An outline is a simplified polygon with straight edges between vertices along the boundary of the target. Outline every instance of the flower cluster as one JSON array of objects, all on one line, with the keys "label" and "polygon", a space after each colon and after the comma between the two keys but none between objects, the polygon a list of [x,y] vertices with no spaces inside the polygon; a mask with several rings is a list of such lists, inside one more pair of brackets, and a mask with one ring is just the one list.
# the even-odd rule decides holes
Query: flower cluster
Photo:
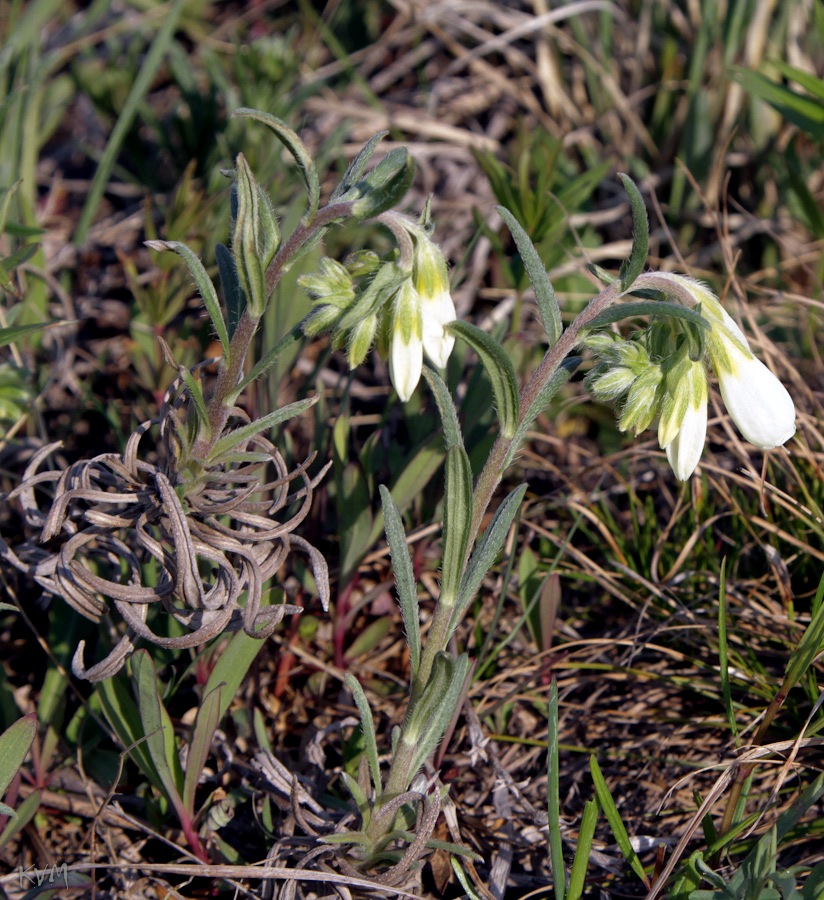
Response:
[{"label": "flower cluster", "polygon": [[675,319],[657,321],[633,340],[624,340],[608,332],[591,336],[586,342],[602,359],[587,377],[588,390],[598,399],[613,402],[623,399],[618,423],[621,430],[639,434],[658,417],[658,439],[678,480],[687,480],[698,465],[706,439],[708,390],[707,359],[715,372],[726,408],[744,438],[762,450],[784,445],[795,433],[795,408],[790,395],[773,373],[753,354],[743,333],[707,286],[681,275],[659,274],[658,279],[673,286],[673,297],[682,302],[686,296],[707,325],[702,329]]},{"label": "flower cluster", "polygon": [[303,277],[300,281],[315,306],[303,326],[308,336],[330,331],[334,348],[346,347],[348,363],[353,368],[360,364],[376,340],[379,351],[388,359],[391,381],[400,399],[405,402],[410,399],[420,379],[424,352],[435,366],[445,368],[455,340],[445,327],[456,318],[455,306],[450,293],[446,263],[441,251],[429,237],[425,227],[397,214],[386,214],[378,219],[389,226],[399,241],[400,251],[395,259],[384,260],[369,250],[350,256],[343,264],[327,258],[323,260],[319,274]]}]

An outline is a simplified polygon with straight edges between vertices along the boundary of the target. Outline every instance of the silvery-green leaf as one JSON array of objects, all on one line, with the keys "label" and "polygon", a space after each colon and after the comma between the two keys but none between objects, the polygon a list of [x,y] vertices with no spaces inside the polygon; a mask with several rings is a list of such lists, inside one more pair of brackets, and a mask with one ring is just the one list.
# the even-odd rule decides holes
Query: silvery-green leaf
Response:
[{"label": "silvery-green leaf", "polygon": [[504,207],[498,205],[497,211],[511,232],[528,277],[533,287],[543,326],[551,347],[556,342],[563,330],[558,302],[551,281],[534,245],[526,232],[512,213]]},{"label": "silvery-green leaf", "polygon": [[447,330],[460,337],[468,343],[481,359],[490,380],[496,404],[502,435],[506,438],[512,438],[515,433],[519,411],[519,402],[517,381],[513,364],[503,347],[488,334],[470,323],[456,320],[446,326]]},{"label": "silvery-green leaf", "polygon": [[528,485],[524,484],[514,490],[500,506],[487,529],[477,544],[462,579],[455,608],[450,619],[449,635],[451,635],[460,622],[466,609],[474,597],[484,577],[496,561],[513,520],[518,512]]},{"label": "silvery-green leaf", "polygon": [[380,492],[384,514],[385,528],[392,559],[393,571],[408,644],[410,652],[412,681],[414,681],[420,663],[421,643],[417,590],[412,563],[399,511],[390,492],[385,486],[381,485]]},{"label": "silvery-green leaf", "polygon": [[643,270],[648,255],[649,235],[649,223],[645,204],[639,190],[631,178],[623,173],[618,173],[628,197],[630,204],[633,226],[633,242],[630,256],[621,267],[619,274],[622,290],[628,290]]}]

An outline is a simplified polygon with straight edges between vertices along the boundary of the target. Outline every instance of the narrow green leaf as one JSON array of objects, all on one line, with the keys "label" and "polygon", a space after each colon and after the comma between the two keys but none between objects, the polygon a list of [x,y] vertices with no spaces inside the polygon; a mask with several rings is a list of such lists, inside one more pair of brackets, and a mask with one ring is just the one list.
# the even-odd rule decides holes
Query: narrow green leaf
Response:
[{"label": "narrow green leaf", "polygon": [[649,236],[649,223],[645,204],[642,195],[632,179],[627,174],[619,173],[618,175],[628,196],[630,204],[633,226],[632,230],[633,242],[630,256],[621,267],[619,274],[622,290],[629,290],[636,279],[642,272],[648,256]]},{"label": "narrow green leaf", "polygon": [[159,684],[154,664],[147,650],[139,650],[131,657],[131,664],[141,721],[149,753],[167,796],[182,819],[181,812],[185,813],[180,792],[183,785],[183,775],[175,745],[175,736],[171,720],[161,700]]},{"label": "narrow green leaf", "polygon": [[0,328],[0,347],[5,346],[28,334],[38,332],[59,323],[34,323],[23,325],[15,325],[3,328]]},{"label": "narrow green leaf", "polygon": [[137,706],[126,688],[123,677],[115,677],[99,682],[96,689],[104,714],[118,737],[124,748],[129,748],[129,752],[143,774],[159,792],[163,790],[161,781],[148,750],[145,740],[145,733]]},{"label": "narrow green leaf", "polygon": [[588,800],[585,805],[579,829],[578,839],[570,876],[566,900],[581,900],[585,888],[586,874],[597,822],[599,808],[596,800]]},{"label": "narrow green leaf", "polygon": [[0,265],[7,274],[17,267],[22,265],[34,256],[40,248],[39,244],[33,243],[23,246],[8,256],[0,258]]},{"label": "narrow green leaf", "polygon": [[341,181],[329,198],[329,204],[338,200],[360,180],[367,165],[373,154],[378,142],[388,135],[389,131],[381,131],[368,140],[364,146],[350,163]]},{"label": "narrow green leaf", "polygon": [[732,71],[732,75],[745,89],[773,107],[789,122],[795,125],[817,140],[824,139],[824,106],[819,99],[798,93],[789,88],[770,79],[760,73],[736,67]]},{"label": "narrow green leaf", "polygon": [[371,654],[377,646],[395,627],[394,617],[386,615],[374,620],[351,641],[344,654],[345,661],[349,662],[367,654]]},{"label": "narrow green leaf", "polygon": [[446,653],[439,653],[435,658],[432,673],[422,696],[420,705],[415,712],[425,726],[412,758],[409,774],[409,784],[430,755],[435,752],[462,698],[470,664],[469,656],[465,653],[454,659]]},{"label": "narrow green leaf", "polygon": [[[441,435],[434,434],[416,448],[404,464],[402,472],[390,488],[391,494],[402,514],[429,482],[439,468],[444,457]],[[365,543],[370,548],[380,537],[384,529],[383,514],[381,510],[375,515],[371,530]]]},{"label": "narrow green leaf", "polygon": [[186,386],[197,411],[201,428],[207,429],[207,433],[211,430],[209,424],[209,417],[206,405],[201,382],[185,367],[181,366],[179,369],[179,373]]},{"label": "narrow green leaf", "polygon": [[412,681],[416,677],[420,662],[421,643],[417,587],[414,576],[411,555],[407,544],[400,513],[390,492],[385,486],[381,485],[379,489],[383,508],[386,534],[391,554],[393,570],[403,620],[410,652]]},{"label": "narrow green leaf", "polygon": [[450,862],[453,870],[466,895],[469,900],[482,900],[481,896],[475,889],[474,885],[471,884],[458,859],[457,860],[453,854],[450,858]]},{"label": "narrow green leaf", "polygon": [[264,641],[252,637],[239,630],[231,638],[220,654],[211,672],[204,689],[204,696],[214,691],[218,686],[223,685],[218,706],[218,721],[222,720],[235,697],[252,664],[265,645]]},{"label": "narrow green leaf", "polygon": [[73,241],[76,246],[82,246],[122,145],[141,105],[171,44],[185,0],[173,0],[145,57],[112,131],[86,197],[86,201],[74,233]]},{"label": "narrow green leaf", "polygon": [[441,594],[441,602],[452,605],[457,599],[466,559],[472,516],[472,473],[468,455],[462,446],[454,446],[446,452],[445,479],[443,543],[443,560]]},{"label": "narrow green leaf", "polygon": [[227,330],[230,341],[233,336],[239,321],[246,307],[246,299],[241,288],[232,254],[224,244],[218,243],[215,247],[215,253],[218,266],[227,314]]},{"label": "narrow green leaf", "polygon": [[299,323],[279,340],[275,346],[262,357],[247,376],[243,378],[238,387],[230,396],[228,402],[234,403],[246,387],[265,373],[275,364],[280,356],[294,345],[303,334],[302,327]]},{"label": "narrow green leaf", "polygon": [[699,313],[676,302],[652,300],[633,302],[616,302],[593,320],[589,328],[596,329],[629,318],[641,316],[651,316],[677,318],[684,320],[704,329],[711,329],[710,323]]},{"label": "narrow green leaf", "polygon": [[349,792],[359,811],[363,814],[369,809],[369,804],[368,799],[361,788],[357,780],[345,771],[341,771],[340,775],[344,785]]},{"label": "narrow green leaf", "polygon": [[299,415],[318,401],[319,395],[291,403],[246,425],[232,431],[216,442],[209,456],[210,460],[216,459],[239,444],[261,433],[270,429],[284,421]]},{"label": "narrow green leaf", "polygon": [[[19,179],[7,188],[0,188],[0,235],[5,231],[11,203],[13,197],[23,180]],[[0,118],[2,118],[4,110],[0,106]]]},{"label": "narrow green leaf", "polygon": [[148,247],[157,251],[170,250],[182,257],[195,281],[199,292],[223,350],[224,357],[227,365],[230,342],[229,334],[214,285],[199,257],[184,243],[177,241],[169,241],[151,240],[145,242]]},{"label": "narrow green leaf", "polygon": [[41,800],[41,791],[35,790],[26,798],[20,804],[13,818],[8,822],[0,835],[0,849],[10,842],[33,818],[40,806]]},{"label": "narrow green leaf", "polygon": [[547,272],[531,239],[513,214],[503,206],[497,206],[497,211],[511,232],[528,277],[533,288],[543,326],[551,347],[558,339],[563,329],[558,301]]},{"label": "narrow green leaf", "polygon": [[649,883],[643,865],[631,845],[631,841],[594,755],[590,759],[590,768],[594,784],[597,800],[604,812],[615,840],[630,866],[648,889]]},{"label": "narrow green leaf", "polygon": [[506,438],[512,438],[516,432],[519,410],[519,402],[517,382],[514,367],[511,360],[501,345],[485,332],[468,322],[456,321],[446,326],[449,331],[465,340],[479,356],[488,374],[495,399],[502,435]]},{"label": "narrow green leaf", "polygon": [[796,649],[789,659],[782,685],[782,689],[786,694],[798,683],[819,653],[824,645],[824,605],[822,601],[824,597],[824,576],[822,576],[813,603],[813,607],[816,611],[805,631]]},{"label": "narrow green leaf", "polygon": [[233,117],[254,119],[266,125],[284,145],[294,158],[302,173],[307,188],[309,199],[309,206],[307,214],[307,221],[311,222],[318,209],[320,194],[320,188],[317,170],[307,149],[297,134],[281,120],[270,114],[250,108],[241,108],[234,111]]},{"label": "narrow green leaf", "polygon": [[31,713],[16,721],[0,735],[0,798],[3,797],[8,787],[20,768],[35,738],[37,726],[37,714]]},{"label": "narrow green leaf", "polygon": [[427,361],[423,369],[423,375],[435,399],[440,415],[447,450],[457,446],[463,447],[463,439],[456,409],[448,388],[436,369]]},{"label": "narrow green leaf", "polygon": [[552,880],[555,893],[555,900],[565,900],[566,888],[566,876],[561,835],[559,743],[558,726],[558,697],[557,682],[553,678],[550,688],[548,722],[547,795],[548,831]]},{"label": "narrow green leaf", "polygon": [[492,521],[475,548],[461,582],[456,605],[450,620],[449,635],[454,633],[466,609],[473,599],[485,576],[495,562],[504,543],[510,527],[519,509],[527,488],[525,483],[512,491],[497,511]]},{"label": "narrow green leaf", "polygon": [[370,706],[362,687],[358,681],[350,672],[345,677],[345,684],[352,694],[360,715],[366,756],[372,778],[376,800],[381,797],[382,785],[377,744],[374,723]]},{"label": "narrow green leaf", "polygon": [[720,684],[730,732],[735,740],[739,734],[735,716],[735,711],[732,699],[729,676],[729,667],[727,633],[727,613],[725,573],[726,569],[726,557],[723,557],[721,565],[719,584],[718,613],[719,657]]},{"label": "narrow green leaf", "polygon": [[824,80],[810,73],[777,59],[778,60],[771,60],[771,65],[783,75],[787,79],[796,82],[804,88],[823,104],[824,102]]},{"label": "narrow green leaf", "polygon": [[183,804],[192,820],[195,814],[194,805],[196,792],[200,777],[208,758],[213,738],[220,721],[221,696],[224,686],[218,685],[205,694],[196,715],[186,761],[186,769],[183,784],[182,798]]},{"label": "narrow green leaf", "polygon": [[580,363],[580,359],[576,357],[567,357],[538,393],[523,417],[517,429],[504,461],[503,468],[507,469],[514,459],[526,437],[527,433],[534,423],[537,417],[544,409],[557,392],[569,379]]}]

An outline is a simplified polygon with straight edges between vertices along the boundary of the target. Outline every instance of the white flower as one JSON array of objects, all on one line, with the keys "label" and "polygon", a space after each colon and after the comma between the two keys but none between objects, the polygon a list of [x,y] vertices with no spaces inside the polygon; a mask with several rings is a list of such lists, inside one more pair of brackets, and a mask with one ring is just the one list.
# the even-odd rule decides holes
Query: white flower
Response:
[{"label": "white flower", "polygon": [[770,449],[786,443],[795,433],[795,408],[792,398],[777,377],[760,361],[754,356],[742,331],[721,305],[719,300],[705,285],[684,276],[668,275],[669,279],[678,283],[689,291],[700,305],[700,313],[712,326],[706,341],[710,358],[719,382],[720,391],[728,412],[744,438],[761,449]]},{"label": "white flower", "polygon": [[422,332],[423,348],[430,360],[439,368],[445,367],[454,346],[455,338],[445,330],[445,326],[456,319],[456,309],[450,293],[446,263],[440,249],[421,232],[416,232],[413,280],[421,302]]},{"label": "white flower", "polygon": [[410,279],[406,279],[396,295],[394,306],[389,360],[391,381],[402,402],[407,402],[416,388],[422,372],[423,354],[421,300]]},{"label": "white flower", "polygon": [[659,423],[659,443],[666,452],[668,460],[678,480],[685,481],[691,476],[698,464],[704,448],[707,428],[707,402],[708,394],[706,370],[703,361],[693,361],[687,357],[672,371],[673,392],[667,396]]},{"label": "white flower", "polygon": [[750,352],[718,328],[714,330],[709,342],[710,356],[719,381],[719,388],[727,410],[744,438],[761,449],[769,449],[785,444],[795,433],[795,409],[793,401],[786,389],[774,374]]}]

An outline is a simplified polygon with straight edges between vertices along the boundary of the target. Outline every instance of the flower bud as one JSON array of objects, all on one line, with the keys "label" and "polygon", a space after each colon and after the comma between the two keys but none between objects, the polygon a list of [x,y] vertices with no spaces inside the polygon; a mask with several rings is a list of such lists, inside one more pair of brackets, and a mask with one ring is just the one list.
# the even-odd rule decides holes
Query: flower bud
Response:
[{"label": "flower bud", "polygon": [[236,163],[237,212],[233,236],[232,249],[239,280],[245,295],[249,312],[253,318],[258,319],[263,315],[267,300],[263,267],[260,256],[262,248],[271,237],[266,229],[268,237],[264,238],[260,217],[261,194],[243,154],[239,154]]},{"label": "flower bud", "polygon": [[635,380],[629,393],[621,415],[618,422],[619,429],[625,432],[630,430],[636,436],[648,427],[657,414],[658,408],[658,393],[662,378],[661,366],[650,364]]}]

